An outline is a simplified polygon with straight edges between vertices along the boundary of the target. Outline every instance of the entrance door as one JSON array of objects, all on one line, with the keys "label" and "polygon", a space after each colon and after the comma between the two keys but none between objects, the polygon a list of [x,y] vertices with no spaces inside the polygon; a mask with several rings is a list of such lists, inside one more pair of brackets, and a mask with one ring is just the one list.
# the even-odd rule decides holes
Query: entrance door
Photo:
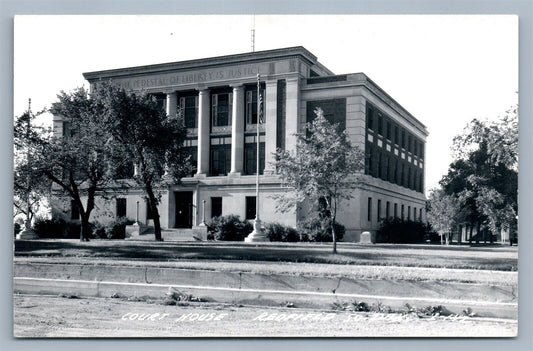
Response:
[{"label": "entrance door", "polygon": [[192,200],[193,196],[193,192],[175,192],[175,228],[191,228],[192,226],[193,203]]}]

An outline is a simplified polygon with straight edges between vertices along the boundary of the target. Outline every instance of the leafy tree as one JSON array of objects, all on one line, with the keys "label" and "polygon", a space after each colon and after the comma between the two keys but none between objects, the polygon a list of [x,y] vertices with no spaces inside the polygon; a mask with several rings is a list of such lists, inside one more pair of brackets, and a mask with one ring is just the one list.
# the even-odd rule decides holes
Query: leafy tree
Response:
[{"label": "leafy tree", "polygon": [[159,106],[155,98],[143,92],[139,93],[130,92],[105,82],[100,82],[94,86],[94,97],[102,111],[102,124],[112,137],[106,142],[113,150],[113,158],[119,163],[133,162],[137,168],[137,174],[134,178],[136,184],[143,187],[146,193],[149,206],[153,215],[156,240],[162,240],[159,215],[157,207],[160,195],[159,190],[165,185],[178,182],[181,177],[185,176],[191,172],[188,154],[183,146],[187,131],[180,115],[167,116],[163,108]]},{"label": "leafy tree", "polygon": [[343,200],[349,199],[354,195],[352,190],[356,187],[355,175],[362,170],[364,162],[364,153],[358,148],[352,146],[346,132],[339,131],[339,126],[330,124],[325,118],[321,109],[315,109],[316,118],[311,122],[306,124],[305,133],[297,134],[297,145],[295,151],[277,150],[276,168],[284,185],[291,190],[276,198],[278,202],[278,209],[286,212],[302,201],[309,201],[316,208],[322,208],[322,215],[329,218],[333,240],[333,253],[337,253],[337,237],[335,229],[335,221],[339,204]]},{"label": "leafy tree", "polygon": [[[63,136],[55,136],[48,132],[40,133],[32,142],[34,150],[32,157],[32,168],[36,171],[36,175],[43,176],[55,184],[53,191],[64,192],[74,201],[79,210],[81,220],[80,241],[88,241],[91,233],[89,222],[90,215],[95,206],[95,196],[98,191],[104,189],[110,180],[108,168],[113,167],[113,163],[109,162],[109,147],[106,143],[107,133],[101,122],[101,112],[84,88],[78,88],[70,93],[62,92],[57,96],[58,100],[54,103],[49,111],[53,114],[63,116],[64,123]],[[87,197],[86,204],[82,202],[82,197]]]},{"label": "leafy tree", "polygon": [[[456,159],[450,166],[448,173],[440,182],[444,192],[449,195],[456,195],[460,201],[463,218],[468,220],[471,224],[470,239],[475,222],[479,233],[481,225],[486,225],[494,234],[504,227],[514,227],[516,223],[518,178],[517,168],[518,158],[518,137],[517,108],[513,108],[503,117],[493,122],[482,121],[475,119],[467,125],[463,134],[456,137],[452,148]],[[476,241],[480,240],[478,235]]]},{"label": "leafy tree", "polygon": [[441,236],[447,234],[446,243],[448,243],[454,227],[459,224],[461,212],[461,204],[459,198],[453,195],[446,195],[442,189],[435,189],[430,194],[428,201],[428,205],[427,218],[432,227],[439,232],[440,232]]},{"label": "leafy tree", "polygon": [[23,215],[26,217],[25,224],[25,230],[30,229],[32,221],[40,207],[42,199],[49,194],[51,183],[44,177],[39,176],[39,172],[36,170],[32,161],[32,156],[35,152],[34,145],[43,129],[31,123],[35,120],[35,116],[29,108],[24,114],[15,119],[14,128],[14,216]]}]

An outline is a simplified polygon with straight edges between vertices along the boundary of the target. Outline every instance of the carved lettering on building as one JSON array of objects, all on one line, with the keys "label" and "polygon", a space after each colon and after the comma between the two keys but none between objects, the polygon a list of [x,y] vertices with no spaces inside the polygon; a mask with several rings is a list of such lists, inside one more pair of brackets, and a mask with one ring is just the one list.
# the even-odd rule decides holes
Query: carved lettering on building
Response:
[{"label": "carved lettering on building", "polygon": [[227,80],[243,78],[249,78],[254,77],[262,71],[258,66],[243,66],[241,67],[204,71],[200,71],[189,73],[170,74],[158,75],[142,78],[126,79],[122,80],[118,79],[113,81],[119,86],[126,89],[142,89],[167,86],[200,83],[223,80]]}]

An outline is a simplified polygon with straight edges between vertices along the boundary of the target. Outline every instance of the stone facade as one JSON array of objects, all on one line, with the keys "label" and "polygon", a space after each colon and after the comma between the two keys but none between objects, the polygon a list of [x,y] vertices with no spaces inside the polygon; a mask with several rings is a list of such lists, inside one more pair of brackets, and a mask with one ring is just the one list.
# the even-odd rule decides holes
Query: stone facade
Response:
[{"label": "stone facade", "polygon": [[[324,109],[326,117],[344,125],[353,144],[365,150],[368,158],[366,172],[355,175],[360,181],[352,199],[342,204],[337,220],[348,229],[344,240],[358,241],[361,233],[367,231],[375,235],[380,219],[394,215],[401,216],[402,206],[404,218],[425,220],[424,173],[426,128],[363,73],[336,75],[318,62],[316,57],[302,47],[288,48],[179,62],[86,73],[84,77],[92,84],[102,80],[109,80],[126,89],[147,91],[159,97],[168,114],[185,113],[189,134],[187,145],[191,147],[196,168],[195,174],[182,180],[181,184],[163,190],[159,209],[162,228],[191,227],[201,224],[205,212],[206,219],[217,214],[234,214],[247,219],[256,208],[251,208],[255,194],[255,151],[257,127],[257,115],[254,111],[257,105],[257,74],[260,78],[265,123],[259,125],[262,172],[260,176],[260,216],[263,222],[278,222],[294,226],[306,214],[301,209],[292,213],[277,213],[273,196],[283,191],[272,164],[275,148],[294,149],[296,142],[295,133],[301,132],[305,124],[313,115],[312,109],[319,107]],[[143,195],[140,189],[133,189],[117,196],[126,206],[125,215],[135,221],[138,207],[140,223],[151,224]],[[114,199],[94,210],[94,217],[102,221],[113,219],[118,209]],[[409,180],[390,177],[392,165],[382,166],[384,158],[388,160],[397,159],[403,170],[408,168]],[[389,124],[408,136],[409,145],[404,145],[384,132],[382,123]],[[53,121],[56,134],[61,135],[63,126],[61,118],[56,116]],[[368,123],[379,123],[380,130]],[[411,169],[416,178],[411,184]],[[59,213],[69,216],[63,208]],[[416,148],[411,150],[411,139]]]}]

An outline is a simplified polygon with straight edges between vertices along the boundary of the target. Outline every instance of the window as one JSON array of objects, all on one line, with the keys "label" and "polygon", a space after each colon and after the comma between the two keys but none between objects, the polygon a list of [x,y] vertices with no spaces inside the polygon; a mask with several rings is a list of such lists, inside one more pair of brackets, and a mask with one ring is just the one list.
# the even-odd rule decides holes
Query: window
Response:
[{"label": "window", "polygon": [[403,220],[405,218],[404,215],[404,206],[402,203],[401,208],[401,219]]},{"label": "window", "polygon": [[79,220],[80,218],[80,213],[79,208],[75,201],[73,200],[71,200],[71,219],[74,220]]},{"label": "window", "polygon": [[216,127],[219,126],[227,126],[231,125],[232,105],[232,93],[220,93],[212,95],[212,126]]},{"label": "window", "polygon": [[180,108],[182,112],[184,120],[185,127],[190,128],[197,128],[198,112],[198,96],[185,96],[180,98]]},{"label": "window", "polygon": [[417,220],[416,216],[417,218],[417,211],[416,207],[413,207],[413,220],[415,221]]},{"label": "window", "polygon": [[117,168],[117,172],[116,177],[118,179],[131,179],[134,175],[134,163],[129,161],[122,164]]},{"label": "window", "polygon": [[378,133],[379,135],[383,135],[383,117],[381,113],[378,113]]},{"label": "window", "polygon": [[407,216],[408,220],[411,220],[411,206],[408,206],[407,211]]},{"label": "window", "polygon": [[368,198],[367,211],[368,211],[367,216],[367,220],[370,221],[371,221],[372,215],[372,198],[370,197]]},{"label": "window", "polygon": [[[246,124],[257,124],[257,87],[246,91]],[[264,110],[265,112],[264,103],[265,93],[264,89],[261,89],[261,92],[263,104],[262,108],[263,114],[262,113],[263,120],[263,124],[265,120],[265,115]]]},{"label": "window", "polygon": [[386,174],[386,180],[390,182],[392,181],[392,158],[391,158],[387,156],[386,158],[387,160],[386,165],[387,163]]},{"label": "window", "polygon": [[398,216],[398,206],[396,202],[394,205],[394,218],[397,218]]},{"label": "window", "polygon": [[231,143],[226,145],[211,145],[211,164],[210,175],[215,176],[221,176],[226,175],[230,172],[231,168]]},{"label": "window", "polygon": [[398,145],[399,143],[399,130],[398,126],[394,126],[394,143]]},{"label": "window", "polygon": [[217,217],[222,215],[222,197],[211,197],[211,217]]},{"label": "window", "polygon": [[390,216],[390,203],[388,200],[386,203],[386,218],[387,220]]},{"label": "window", "polygon": [[377,177],[380,178],[381,178],[382,174],[382,156],[381,152],[378,152],[377,167]]},{"label": "window", "polygon": [[154,215],[151,207],[149,201],[146,201],[146,206],[147,220],[149,220],[154,219]]},{"label": "window", "polygon": [[369,149],[369,151],[366,156],[365,158],[366,164],[365,170],[365,174],[372,175],[372,157],[373,151],[371,147],[367,145],[367,149]]},{"label": "window", "polygon": [[422,208],[420,208],[419,211],[419,220],[422,221],[423,220],[422,217]]},{"label": "window", "polygon": [[377,221],[379,222],[381,219],[381,201],[382,200],[378,199],[377,206]]},{"label": "window", "polygon": [[255,219],[256,215],[256,197],[254,196],[250,197],[246,197],[246,207],[245,212],[246,210],[246,215],[245,219],[250,220]]},{"label": "window", "polygon": [[405,130],[402,130],[401,135],[401,147],[405,149],[405,145],[406,147],[405,142],[406,142],[405,137]]},{"label": "window", "polygon": [[412,152],[412,140],[411,135],[408,135],[407,141],[408,140],[407,144],[407,148],[409,152]]},{"label": "window", "polygon": [[374,128],[373,123],[374,125],[374,117],[373,119],[374,110],[370,104],[369,106],[367,102],[366,120],[367,124],[367,129],[373,130]]},{"label": "window", "polygon": [[392,137],[391,128],[391,122],[389,121],[387,121],[386,134],[386,138],[390,141]]},{"label": "window", "polygon": [[126,217],[126,204],[127,206],[126,198],[117,198],[116,201],[116,217]]},{"label": "window", "polygon": [[[255,175],[257,172],[257,148],[256,136],[245,136],[244,155],[244,175]],[[265,142],[259,142],[260,160],[260,164],[259,166],[260,174],[264,174],[263,173],[265,166]],[[260,141],[262,138],[260,135]]]}]

